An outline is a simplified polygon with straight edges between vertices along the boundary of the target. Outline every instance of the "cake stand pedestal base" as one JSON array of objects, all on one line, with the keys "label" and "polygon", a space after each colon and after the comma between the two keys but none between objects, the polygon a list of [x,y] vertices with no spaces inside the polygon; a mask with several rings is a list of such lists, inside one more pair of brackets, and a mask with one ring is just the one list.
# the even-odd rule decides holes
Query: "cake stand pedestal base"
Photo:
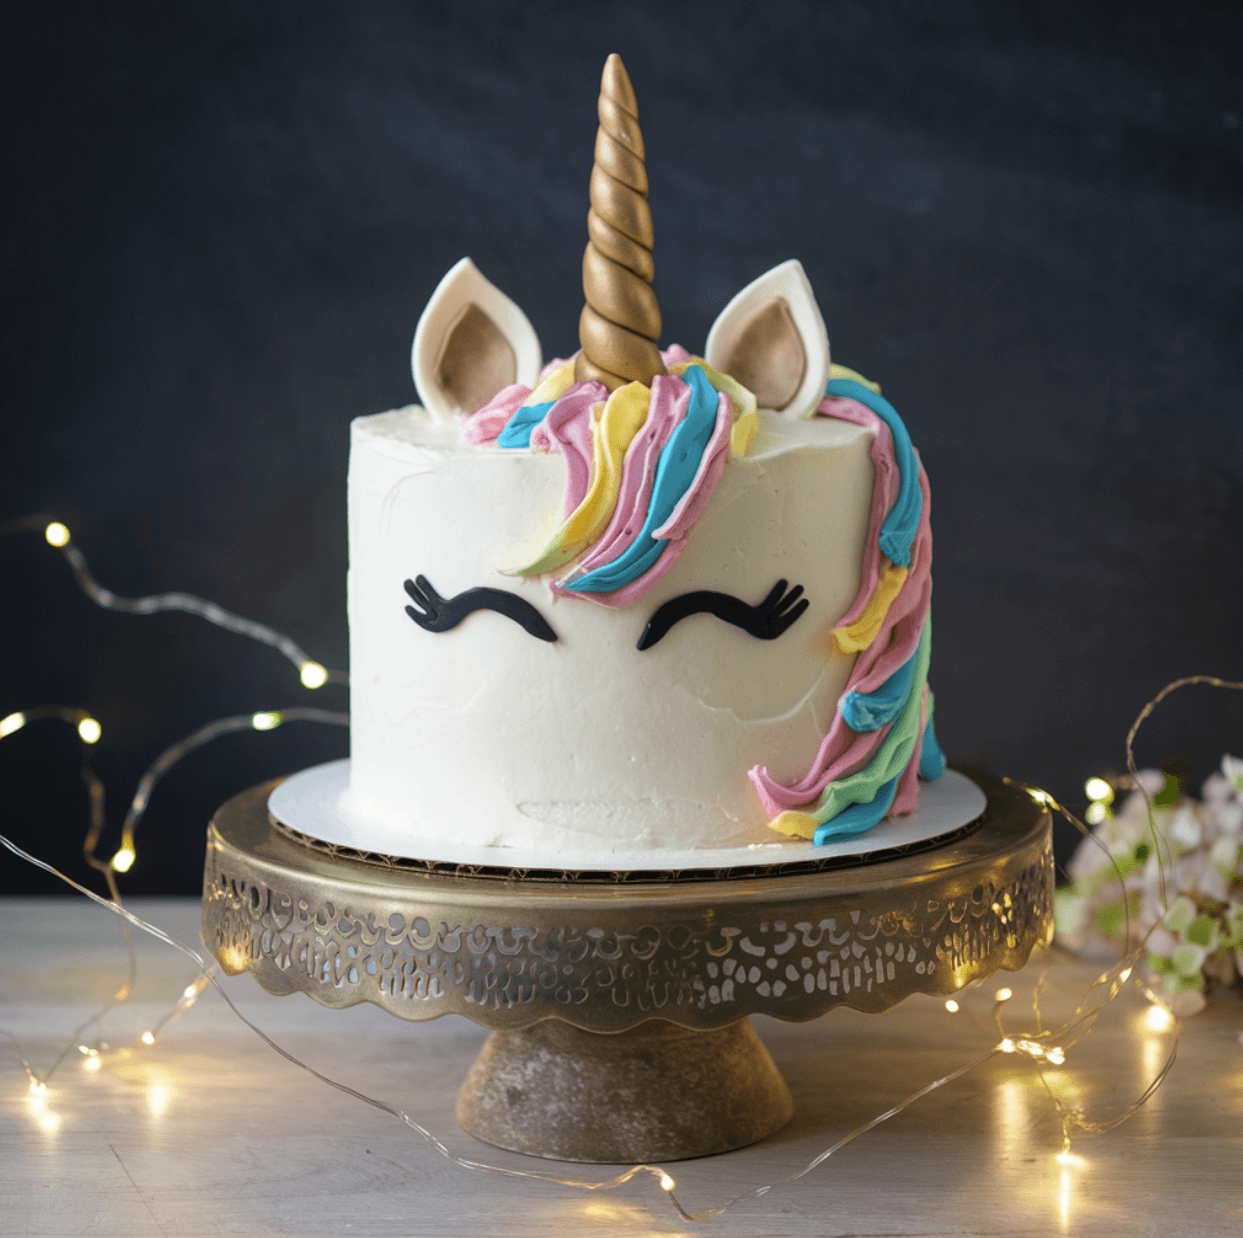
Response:
[{"label": "cake stand pedestal base", "polygon": [[1054,876],[1050,815],[1026,793],[979,772],[971,776],[987,798],[983,813],[944,838],[862,855],[694,872],[548,872],[412,861],[357,852],[298,836],[268,816],[269,785],[253,788],[222,806],[209,829],[204,875],[203,938],[228,975],[248,971],[273,994],[303,993],[333,1008],[369,1001],[408,1021],[458,1014],[494,1031],[463,1087],[456,1110],[464,1128],[491,1144],[547,1158],[607,1163],[678,1159],[743,1147],[782,1127],[794,1111],[789,1093],[747,1020],[754,1013],[800,1022],[842,1005],[877,1014],[915,993],[947,996],[1001,968],[1015,970],[1052,937]]},{"label": "cake stand pedestal base", "polygon": [[678,1160],[724,1152],[755,1143],[784,1126],[795,1112],[791,1094],[747,1018],[721,1028],[699,1031],[656,1018],[614,1035],[589,1032],[552,1018],[518,1030],[493,1032],[466,1078],[457,1098],[456,1113],[460,1125],[473,1136],[504,1149],[557,1160],[602,1163]]}]

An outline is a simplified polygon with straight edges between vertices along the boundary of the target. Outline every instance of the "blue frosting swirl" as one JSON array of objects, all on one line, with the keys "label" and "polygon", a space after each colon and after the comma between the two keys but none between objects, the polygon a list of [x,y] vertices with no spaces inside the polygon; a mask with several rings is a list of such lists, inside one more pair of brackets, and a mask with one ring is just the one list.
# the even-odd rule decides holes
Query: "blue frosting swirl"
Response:
[{"label": "blue frosting swirl", "polygon": [[898,715],[908,698],[915,673],[919,650],[918,646],[907,661],[889,676],[882,685],[870,693],[862,694],[852,691],[844,695],[840,702],[840,712],[847,726],[857,732],[872,732],[890,722]]},{"label": "blue frosting swirl", "polygon": [[879,787],[872,802],[853,804],[817,828],[814,835],[814,843],[821,846],[835,836],[860,834],[870,829],[883,819],[894,801],[902,774],[900,773]]},{"label": "blue frosting swirl", "polygon": [[945,758],[935,736],[932,713],[933,701],[930,693],[929,704],[929,714],[924,732],[918,773],[920,777],[931,782],[941,777],[946,767]]},{"label": "blue frosting swirl", "polygon": [[554,400],[518,408],[502,430],[496,440],[499,447],[506,448],[528,448],[534,428],[542,421],[553,406]]},{"label": "blue frosting swirl", "polygon": [[888,401],[862,384],[850,379],[833,379],[827,383],[826,395],[852,399],[866,406],[886,423],[893,436],[895,460],[899,470],[900,484],[898,497],[883,523],[879,539],[880,549],[898,566],[909,567],[913,540],[918,528],[922,504],[922,496],[918,481],[918,465],[910,437],[900,416]]},{"label": "blue frosting swirl", "polygon": [[694,480],[701,460],[715,426],[719,402],[717,393],[699,366],[689,366],[682,376],[692,389],[687,414],[674,430],[659,456],[646,518],[636,539],[614,560],[563,586],[568,591],[604,593],[620,589],[639,577],[655,563],[667,544],[666,540],[653,538],[652,533],[667,521]]}]

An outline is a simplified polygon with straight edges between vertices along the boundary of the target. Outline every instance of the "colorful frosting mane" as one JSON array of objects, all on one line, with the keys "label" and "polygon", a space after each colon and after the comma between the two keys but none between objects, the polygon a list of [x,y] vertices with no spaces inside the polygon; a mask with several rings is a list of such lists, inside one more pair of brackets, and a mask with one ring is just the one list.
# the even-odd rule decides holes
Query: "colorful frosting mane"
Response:
[{"label": "colorful frosting mane", "polygon": [[[551,589],[611,607],[628,607],[642,597],[677,561],[729,458],[744,458],[757,423],[755,396],[737,382],[676,346],[660,355],[669,373],[653,377],[650,388],[636,381],[609,393],[601,382],[574,382],[574,361],[553,361],[534,389],[510,384],[465,422],[465,436],[472,444],[560,453],[567,463],[562,522],[540,555],[513,571],[522,575],[559,574]],[[787,786],[759,766],[748,772],[773,830],[821,841],[868,830],[887,815],[914,811],[918,795],[917,777],[938,778],[945,768],[932,723],[933,697],[927,686],[930,649],[931,541],[929,483],[905,426],[878,386],[846,367],[833,365],[826,395],[813,412],[872,430],[873,498],[858,595],[832,632],[838,649],[858,656],[837,710],[806,775]]]},{"label": "colorful frosting mane", "polygon": [[760,765],[748,772],[772,829],[819,842],[868,830],[886,816],[914,811],[920,778],[938,778],[945,768],[932,723],[933,697],[928,688],[932,541],[928,481],[908,433],[878,385],[830,361],[827,334],[807,278],[798,262],[783,263],[740,292],[718,317],[699,358],[676,346],[660,352],[661,315],[653,291],[652,230],[643,142],[633,88],[618,56],[605,63],[582,275],[586,302],[580,320],[581,353],[540,368],[538,339],[522,311],[463,259],[438,287],[416,332],[413,365],[423,403],[441,418],[465,411],[464,438],[476,446],[561,454],[567,475],[560,524],[537,556],[511,569],[514,575],[549,577],[552,592],[619,609],[641,599],[676,563],[727,464],[745,458],[763,408],[766,416],[837,418],[871,430],[875,480],[859,591],[832,632],[838,650],[856,656],[848,684],[808,771],[792,783],[781,783]]},{"label": "colorful frosting mane", "polygon": [[551,362],[533,391],[519,384],[508,386],[465,422],[467,442],[561,453],[567,466],[562,521],[546,547],[532,561],[513,569],[513,574],[528,576],[564,572],[550,585],[556,594],[580,596],[609,607],[627,607],[640,598],[674,565],[722,473],[728,456],[744,456],[757,422],[754,395],[677,346],[660,355],[669,373],[653,376],[650,388],[635,380],[609,393],[600,381],[574,382],[574,360]]}]

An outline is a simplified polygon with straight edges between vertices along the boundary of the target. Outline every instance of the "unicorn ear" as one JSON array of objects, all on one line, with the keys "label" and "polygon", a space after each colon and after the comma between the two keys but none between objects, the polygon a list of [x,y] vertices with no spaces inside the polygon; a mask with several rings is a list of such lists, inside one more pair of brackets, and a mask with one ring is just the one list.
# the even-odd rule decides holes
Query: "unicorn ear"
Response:
[{"label": "unicorn ear", "polygon": [[523,311],[481,274],[470,258],[462,258],[441,280],[418,321],[412,349],[412,371],[422,405],[441,420],[477,411],[503,387],[518,382],[534,388],[541,370],[541,351],[537,335]]},{"label": "unicorn ear", "polygon": [[826,329],[806,274],[798,260],[790,260],[768,271],[737,294],[716,319],[705,345],[705,359],[713,368],[731,376],[755,393],[759,407],[793,417],[810,417],[824,395],[830,367],[829,343]]}]

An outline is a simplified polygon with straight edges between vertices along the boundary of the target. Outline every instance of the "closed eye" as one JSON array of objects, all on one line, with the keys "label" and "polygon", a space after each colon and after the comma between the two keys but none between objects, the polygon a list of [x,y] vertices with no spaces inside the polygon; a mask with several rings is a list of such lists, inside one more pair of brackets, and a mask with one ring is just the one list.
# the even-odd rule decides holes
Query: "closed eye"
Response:
[{"label": "closed eye", "polygon": [[783,579],[778,581],[759,606],[752,606],[731,595],[713,591],[696,591],[671,599],[658,608],[647,624],[637,645],[639,651],[647,650],[657,643],[681,620],[698,613],[710,613],[760,639],[773,640],[780,636],[802,615],[809,605],[800,584],[787,592],[787,582]]},{"label": "closed eye", "polygon": [[550,642],[557,641],[557,635],[536,608],[525,599],[503,590],[481,587],[468,590],[448,599],[441,597],[424,575],[404,582],[404,588],[414,604],[405,606],[406,613],[417,625],[430,632],[445,632],[457,626],[467,615],[479,610],[492,610],[512,620],[537,639]]}]

